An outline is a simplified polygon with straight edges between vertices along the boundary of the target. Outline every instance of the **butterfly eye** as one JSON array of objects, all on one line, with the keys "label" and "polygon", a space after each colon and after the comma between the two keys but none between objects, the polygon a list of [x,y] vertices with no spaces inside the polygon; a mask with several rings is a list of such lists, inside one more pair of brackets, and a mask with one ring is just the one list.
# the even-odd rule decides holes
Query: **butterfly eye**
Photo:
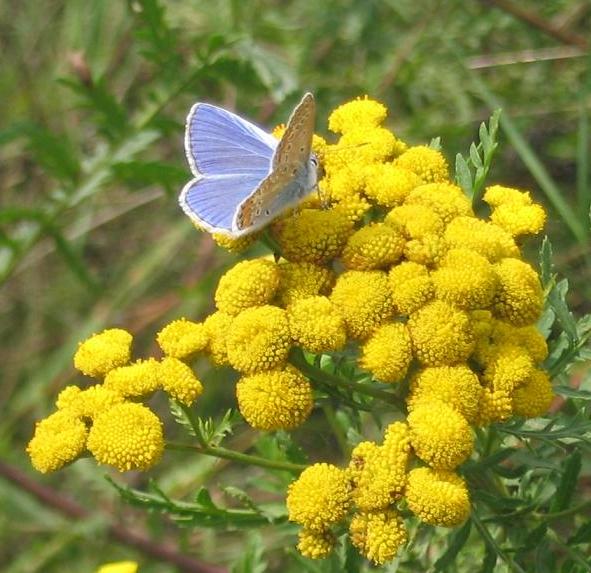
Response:
[{"label": "butterfly eye", "polygon": [[310,161],[316,168],[319,164],[318,160],[317,158],[312,156],[311,158],[310,156]]}]

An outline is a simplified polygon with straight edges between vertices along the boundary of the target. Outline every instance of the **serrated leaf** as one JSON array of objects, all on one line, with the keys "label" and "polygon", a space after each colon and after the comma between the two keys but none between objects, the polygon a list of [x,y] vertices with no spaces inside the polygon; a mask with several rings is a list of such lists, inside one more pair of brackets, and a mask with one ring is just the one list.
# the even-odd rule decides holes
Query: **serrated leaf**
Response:
[{"label": "serrated leaf", "polygon": [[478,168],[483,168],[483,163],[475,143],[472,142],[470,146],[469,151],[470,159],[473,165]]},{"label": "serrated leaf", "polygon": [[211,509],[217,509],[216,505],[213,501],[209,492],[205,487],[201,487],[198,491],[194,498],[196,503],[206,508]]},{"label": "serrated leaf", "polygon": [[578,341],[577,325],[573,315],[570,311],[566,302],[566,297],[568,290],[568,279],[562,279],[549,293],[549,300],[556,315],[556,318],[572,343]]},{"label": "serrated leaf", "polygon": [[458,153],[456,156],[456,160],[455,167],[456,173],[455,175],[457,184],[462,188],[464,192],[468,197],[472,197],[473,185],[472,175],[468,164],[462,155]]},{"label": "serrated leaf", "polygon": [[488,155],[490,152],[492,142],[485,122],[482,122],[479,127],[479,138],[482,144],[485,155]]},{"label": "serrated leaf", "polygon": [[567,508],[571,500],[574,493],[582,466],[581,458],[581,454],[579,450],[574,450],[563,463],[563,473],[552,502],[551,508],[550,512],[558,512]]},{"label": "serrated leaf", "polygon": [[444,571],[455,562],[457,556],[464,546],[469,536],[471,530],[472,522],[468,520],[462,527],[451,535],[448,547],[442,556],[434,563],[434,572]]},{"label": "serrated leaf", "polygon": [[440,151],[441,151],[442,148],[441,143],[441,137],[434,137],[436,138],[432,138],[430,142],[428,147],[435,150]]},{"label": "serrated leaf", "polygon": [[551,242],[547,236],[544,236],[539,253],[539,259],[540,275],[544,286],[548,285],[551,282],[553,274],[553,255]]}]

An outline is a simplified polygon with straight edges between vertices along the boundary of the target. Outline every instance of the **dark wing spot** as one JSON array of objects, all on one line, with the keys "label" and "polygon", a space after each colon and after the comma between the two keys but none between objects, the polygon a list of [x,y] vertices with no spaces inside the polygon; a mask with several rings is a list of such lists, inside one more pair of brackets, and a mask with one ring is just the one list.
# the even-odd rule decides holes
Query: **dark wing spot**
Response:
[{"label": "dark wing spot", "polygon": [[268,216],[270,216],[271,213],[269,209],[266,209],[265,211],[265,215]]}]

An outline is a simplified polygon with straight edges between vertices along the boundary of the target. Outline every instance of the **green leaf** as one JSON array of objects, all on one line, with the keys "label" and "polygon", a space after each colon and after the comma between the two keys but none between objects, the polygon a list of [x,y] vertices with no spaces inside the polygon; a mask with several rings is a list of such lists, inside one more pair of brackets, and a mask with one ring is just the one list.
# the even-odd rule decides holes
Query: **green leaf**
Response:
[{"label": "green leaf", "polygon": [[474,143],[471,143],[469,150],[470,158],[473,165],[477,168],[483,168],[483,163],[476,146]]},{"label": "green leaf", "polygon": [[434,564],[434,569],[435,573],[446,570],[449,567],[454,564],[457,556],[466,543],[470,534],[472,522],[468,520],[459,530],[454,531],[449,540],[449,544],[447,549],[444,553]]},{"label": "green leaf", "polygon": [[539,260],[540,274],[544,287],[550,284],[553,279],[553,256],[552,245],[548,237],[549,236],[544,236],[539,253]]},{"label": "green leaf", "polygon": [[268,570],[268,565],[264,559],[264,545],[261,536],[258,532],[250,532],[246,543],[238,560],[234,562],[230,569],[231,573],[263,573]]},{"label": "green leaf", "polygon": [[480,573],[493,573],[495,572],[498,556],[496,552],[493,547],[487,545],[485,549],[485,554],[483,563],[480,569]]},{"label": "green leaf", "polygon": [[577,483],[580,472],[582,468],[581,455],[580,450],[574,450],[563,463],[563,471],[561,480],[554,494],[550,511],[552,513],[562,511],[568,507],[572,499]]},{"label": "green leaf", "polygon": [[591,543],[591,520],[588,520],[581,525],[574,534],[568,541],[568,545],[573,545],[587,543]]},{"label": "green leaf", "polygon": [[[482,144],[483,150],[485,155],[490,154],[493,141],[489,133],[485,122],[482,122],[479,127],[479,138]],[[494,113],[490,120],[492,122],[494,115]]]},{"label": "green leaf", "polygon": [[473,186],[472,175],[469,167],[466,161],[462,155],[458,153],[456,156],[456,181],[458,185],[462,188],[464,192],[468,197],[472,197],[473,190]]},{"label": "green leaf", "polygon": [[428,146],[428,147],[437,151],[441,151],[442,148],[441,143],[441,137],[434,137],[436,138],[432,138]]},{"label": "green leaf", "polygon": [[572,387],[561,385],[554,385],[553,390],[558,394],[568,397],[572,398],[581,399],[587,401],[591,400],[591,391],[584,390],[580,390]]}]

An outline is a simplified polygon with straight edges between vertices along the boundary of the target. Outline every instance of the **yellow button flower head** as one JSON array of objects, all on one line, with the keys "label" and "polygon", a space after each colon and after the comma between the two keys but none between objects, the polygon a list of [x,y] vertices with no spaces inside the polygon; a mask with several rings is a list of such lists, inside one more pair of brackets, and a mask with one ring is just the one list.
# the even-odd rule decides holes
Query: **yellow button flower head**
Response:
[{"label": "yellow button flower head", "polygon": [[320,197],[331,202],[341,202],[353,197],[359,197],[365,186],[366,177],[364,170],[358,168],[358,166],[344,165],[339,165],[338,169],[328,170],[329,176],[325,178],[320,186]]},{"label": "yellow button flower head", "polygon": [[492,222],[504,229],[514,237],[529,234],[537,234],[543,229],[546,217],[544,209],[539,205],[532,202],[529,193],[506,187],[496,185],[488,188],[483,198],[493,209],[491,217]]},{"label": "yellow button flower head", "polygon": [[546,359],[548,355],[548,347],[545,338],[538,329],[534,325],[523,327],[516,327],[501,321],[494,321],[493,338],[496,342],[514,344],[524,348],[536,363],[540,363]]},{"label": "yellow button flower head", "polygon": [[442,261],[439,269],[432,273],[431,277],[433,281],[436,297],[465,310],[485,308],[491,304],[496,291],[497,283],[497,277],[492,265],[485,257],[467,249],[452,249],[446,255]]},{"label": "yellow button flower head", "polygon": [[424,183],[436,183],[446,181],[449,177],[449,168],[446,160],[442,153],[427,146],[414,146],[405,151],[395,162],[397,166],[411,171],[420,177]]},{"label": "yellow button flower head", "polygon": [[341,134],[358,129],[360,127],[376,127],[382,124],[387,115],[387,108],[382,104],[365,96],[362,98],[357,98],[338,107],[330,114],[328,121],[328,127],[330,131]]},{"label": "yellow button flower head", "polygon": [[205,349],[209,341],[206,329],[204,324],[190,321],[184,318],[173,321],[164,327],[157,335],[157,340],[158,344],[164,353],[168,356],[181,359],[188,359],[192,357],[197,353]]},{"label": "yellow button flower head", "polygon": [[262,372],[241,378],[236,387],[236,393],[240,411],[248,423],[255,428],[267,431],[282,429],[289,430],[301,425],[308,417],[313,405],[312,391],[309,381],[295,368],[289,366],[284,370],[274,370],[267,372]]},{"label": "yellow button flower head", "polygon": [[410,316],[408,325],[415,355],[423,364],[431,366],[446,365],[452,365],[466,360],[472,352],[474,345],[474,336],[468,314],[442,301],[436,300],[426,305]]},{"label": "yellow button flower head", "polygon": [[220,311],[234,316],[247,308],[264,305],[272,300],[279,285],[279,273],[274,262],[263,259],[256,259],[240,262],[224,274],[220,280],[215,295],[216,306]]},{"label": "yellow button flower head", "polygon": [[495,390],[506,390],[511,392],[516,388],[524,384],[534,370],[534,362],[531,356],[525,348],[509,343],[495,345],[493,350],[490,355],[489,360],[485,366],[483,380]]},{"label": "yellow button flower head", "polygon": [[27,452],[30,456],[33,467],[39,472],[44,473],[55,471],[74,460],[85,451],[88,432],[85,424],[68,410],[59,410],[36,424],[35,433],[27,447]]},{"label": "yellow button flower head", "polygon": [[382,565],[394,559],[400,547],[406,544],[408,540],[406,529],[403,521],[396,511],[388,510],[379,512],[357,513],[351,521],[349,532],[352,543],[362,555],[377,565]]},{"label": "yellow button flower head", "polygon": [[345,517],[350,505],[350,498],[351,494],[350,485],[345,471],[333,465],[325,463],[317,463],[305,469],[295,481],[291,483],[288,489],[286,502],[289,516],[289,520],[297,523],[312,531],[324,532],[328,527],[339,522]]},{"label": "yellow button flower head", "polygon": [[176,358],[170,357],[165,357],[160,364],[158,375],[162,389],[167,392],[170,396],[189,407],[203,392],[203,387],[200,381],[196,377],[192,370],[188,365]]},{"label": "yellow button flower head", "polygon": [[365,338],[378,326],[393,316],[394,311],[391,294],[386,273],[379,271],[354,271],[345,272],[339,276],[330,297],[333,303],[337,305],[343,315],[348,332],[351,337],[360,339]]},{"label": "yellow button flower head", "polygon": [[227,339],[228,360],[235,369],[242,373],[252,373],[269,370],[281,367],[286,361],[291,343],[291,339],[286,311],[274,306],[267,305],[248,309],[238,315],[231,324]]},{"label": "yellow button flower head", "polygon": [[322,531],[317,531],[306,529],[302,529],[299,533],[299,541],[297,547],[299,551],[302,555],[311,559],[323,559],[329,556],[336,544],[336,539],[334,535],[330,530]]},{"label": "yellow button flower head", "polygon": [[448,245],[442,237],[436,234],[426,234],[420,239],[414,239],[407,242],[405,249],[404,254],[408,260],[424,265],[431,266],[438,265],[441,261],[448,249]]},{"label": "yellow button flower head", "polygon": [[511,393],[506,389],[497,390],[488,388],[484,388],[482,394],[479,415],[476,421],[477,425],[483,427],[489,425],[494,422],[501,422],[507,420],[513,413],[513,403]]},{"label": "yellow button flower head", "polygon": [[403,379],[412,359],[412,347],[410,335],[404,324],[400,323],[383,324],[375,330],[363,345],[361,357],[359,361],[360,366],[366,370],[370,371],[377,380],[387,383],[397,382]]},{"label": "yellow button flower head", "polygon": [[160,380],[159,375],[160,363],[153,358],[145,360],[139,360],[131,364],[114,369],[109,372],[105,378],[104,386],[126,397],[143,397],[148,396],[160,388]]},{"label": "yellow button flower head", "polygon": [[164,448],[164,442],[162,430],[162,424],[156,415],[145,406],[135,403],[124,403],[115,406],[97,417],[90,431],[88,438],[88,449],[99,463],[113,466],[120,471],[126,471],[135,469],[146,470],[156,464],[160,458]]},{"label": "yellow button flower head", "polygon": [[470,201],[459,187],[450,183],[433,183],[420,186],[411,191],[405,202],[406,205],[421,205],[431,209],[447,224],[455,218],[461,216],[473,216],[473,213]]},{"label": "yellow button flower head", "polygon": [[472,250],[484,256],[491,262],[496,262],[505,257],[519,257],[519,251],[513,238],[508,232],[494,224],[472,217],[461,216],[452,220],[445,229],[444,237],[451,248],[464,248]]},{"label": "yellow button flower head", "polygon": [[333,207],[333,211],[337,211],[349,221],[349,222],[354,224],[362,220],[372,207],[371,203],[360,194],[352,194],[335,202]]},{"label": "yellow button flower head", "polygon": [[403,253],[405,245],[405,238],[391,226],[381,223],[376,223],[361,228],[350,237],[342,254],[342,260],[346,268],[360,270],[370,270],[388,267],[400,259]]},{"label": "yellow button flower head", "polygon": [[230,327],[233,321],[233,317],[231,315],[218,311],[205,318],[204,324],[209,340],[206,350],[213,364],[218,367],[228,364],[227,347],[227,338]]},{"label": "yellow button flower head", "polygon": [[434,210],[426,206],[417,204],[404,204],[392,209],[384,219],[385,223],[400,229],[403,234],[409,239],[422,239],[430,235],[442,236],[445,226],[443,220]]},{"label": "yellow button flower head", "polygon": [[516,326],[524,326],[529,325],[537,321],[541,314],[543,306],[543,293],[537,273],[530,265],[518,259],[506,258],[495,265],[495,270],[499,279],[499,284],[492,309],[494,314],[499,318]]},{"label": "yellow button flower head", "polygon": [[411,261],[407,261],[393,267],[390,271],[388,276],[392,294],[392,301],[397,312],[403,315],[409,315],[423,306],[432,299],[434,291],[433,284],[426,267],[417,263]]},{"label": "yellow button flower head", "polygon": [[353,229],[353,224],[349,219],[347,213],[337,209],[321,210],[304,209],[297,215],[282,219],[273,225],[273,231],[280,246],[283,255],[287,260],[297,262],[308,262],[318,264],[324,263],[339,255]]},{"label": "yellow button flower head", "polygon": [[469,493],[465,481],[453,472],[433,470],[429,468],[416,468],[409,473],[406,491],[406,499],[410,510],[425,523],[432,525],[446,527],[454,527],[461,524],[470,516],[470,502]]},{"label": "yellow button flower head", "polygon": [[121,366],[130,361],[131,353],[132,335],[123,329],[114,328],[105,330],[99,334],[95,334],[80,344],[74,356],[74,367],[86,375],[96,377],[102,377],[110,370],[116,367]]},{"label": "yellow button flower head", "polygon": [[329,293],[334,283],[334,275],[329,269],[306,262],[300,263],[285,262],[279,265],[280,281],[279,288],[277,293],[280,303],[285,307],[297,300],[311,296],[318,295],[325,295]]},{"label": "yellow button flower head", "polygon": [[110,408],[114,405],[123,402],[124,398],[122,394],[103,385],[95,385],[83,390],[74,386],[70,386],[64,389],[58,397],[56,404],[59,410],[68,410],[73,414],[78,417],[93,419],[102,412]]},{"label": "yellow button flower head", "polygon": [[106,564],[102,566],[98,569],[96,573],[137,573],[138,567],[138,563],[131,561],[123,561],[119,562],[115,562]]},{"label": "yellow button flower head", "polygon": [[393,207],[402,203],[413,189],[422,184],[422,179],[410,170],[399,167],[392,163],[375,163],[367,166],[365,170],[365,187],[364,192],[367,197],[378,204],[387,207]]},{"label": "yellow button flower head", "polygon": [[240,253],[244,251],[258,239],[259,235],[258,233],[251,233],[251,234],[236,238],[220,233],[213,233],[211,235],[215,243],[226,250],[233,253]]},{"label": "yellow button flower head", "polygon": [[407,419],[409,424],[411,444],[417,456],[432,467],[436,469],[453,469],[462,463],[469,457],[473,450],[474,441],[472,431],[466,419],[451,406],[442,402],[433,400],[419,405],[410,412]]},{"label": "yellow button flower head", "polygon": [[363,170],[367,165],[388,161],[404,152],[407,145],[397,139],[393,133],[384,127],[362,127],[345,133],[340,139],[337,145],[332,148],[330,153],[326,155],[325,161],[329,169],[344,165]]},{"label": "yellow button flower head", "polygon": [[547,412],[552,402],[554,395],[551,383],[547,373],[541,370],[535,370],[524,384],[513,392],[512,396],[513,412],[515,415],[530,418],[541,416]]},{"label": "yellow button flower head", "polygon": [[369,441],[363,441],[356,445],[351,454],[351,458],[348,466],[346,469],[351,485],[356,488],[358,486],[362,476],[363,471],[369,460],[380,455],[380,447],[377,443]]},{"label": "yellow button flower head", "polygon": [[413,411],[416,407],[434,400],[442,402],[449,405],[462,415],[470,423],[475,421],[478,413],[482,390],[478,377],[465,365],[452,366],[430,367],[421,370],[414,376],[411,382],[411,390],[407,400],[408,411]]},{"label": "yellow button flower head", "polygon": [[343,347],[346,341],[346,332],[343,318],[338,308],[327,297],[319,296],[313,296],[296,301],[288,307],[288,316],[290,332],[294,341],[305,349],[318,354],[337,350]]}]

